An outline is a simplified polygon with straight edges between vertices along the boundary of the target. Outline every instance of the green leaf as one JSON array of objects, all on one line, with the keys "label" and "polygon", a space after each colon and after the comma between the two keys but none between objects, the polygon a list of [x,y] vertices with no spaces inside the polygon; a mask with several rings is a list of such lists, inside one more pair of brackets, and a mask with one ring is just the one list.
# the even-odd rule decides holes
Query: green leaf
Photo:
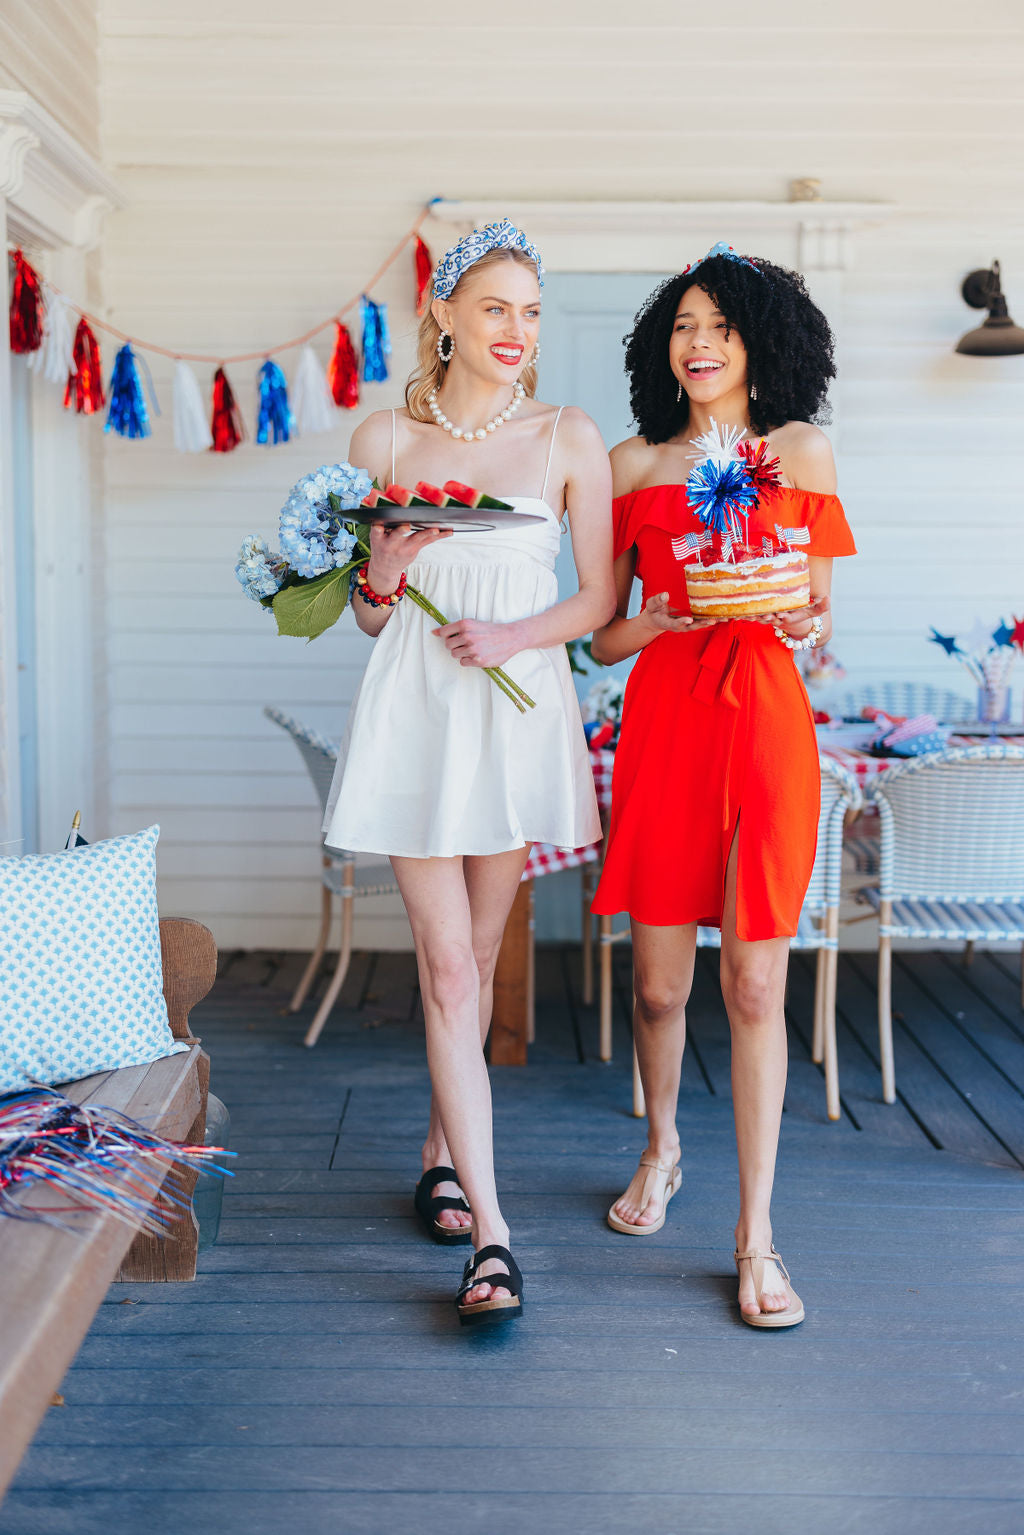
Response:
[{"label": "green leaf", "polygon": [[279,634],[314,639],[331,627],[341,615],[347,603],[349,587],[349,571],[342,569],[336,569],[314,579],[280,590],[273,599],[273,607]]}]

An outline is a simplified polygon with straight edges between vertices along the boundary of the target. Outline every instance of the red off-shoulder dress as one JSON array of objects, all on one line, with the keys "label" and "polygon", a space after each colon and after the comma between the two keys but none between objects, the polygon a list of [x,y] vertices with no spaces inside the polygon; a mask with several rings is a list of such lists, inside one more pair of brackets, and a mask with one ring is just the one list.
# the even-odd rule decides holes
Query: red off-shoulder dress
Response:
[{"label": "red off-shoulder dress", "polygon": [[[614,771],[609,845],[593,908],[599,915],[626,911],[643,924],[721,926],[726,866],[734,838],[738,837],[737,934],[743,940],[794,935],[815,856],[820,790],[818,752],[810,704],[792,655],[767,624],[731,621],[691,633],[662,633],[641,650],[627,685]],[[676,611],[689,613],[682,562],[674,555],[672,540],[702,530],[681,484],[650,487],[615,499],[615,557],[635,544],[644,600],[666,590]],[[761,499],[748,516],[748,541],[756,547],[776,527],[809,529],[810,542],[801,546],[812,556],[845,556],[857,552],[838,497],[783,488]]]}]

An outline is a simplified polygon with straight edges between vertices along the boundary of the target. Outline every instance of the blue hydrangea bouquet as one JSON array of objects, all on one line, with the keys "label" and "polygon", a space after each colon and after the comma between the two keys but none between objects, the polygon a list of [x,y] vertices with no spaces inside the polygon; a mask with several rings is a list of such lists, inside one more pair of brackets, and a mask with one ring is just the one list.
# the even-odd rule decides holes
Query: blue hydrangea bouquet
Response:
[{"label": "blue hydrangea bouquet", "polygon": [[[314,639],[338,621],[351,597],[356,572],[370,557],[370,525],[359,520],[359,509],[374,486],[366,470],[344,463],[321,467],[300,479],[290,492],[279,518],[280,553],[274,552],[261,537],[249,535],[243,541],[234,571],[247,596],[275,614],[279,634]],[[502,668],[487,668],[487,673],[522,713],[534,703]],[[450,621],[421,592],[408,583],[405,594],[441,627]]]}]

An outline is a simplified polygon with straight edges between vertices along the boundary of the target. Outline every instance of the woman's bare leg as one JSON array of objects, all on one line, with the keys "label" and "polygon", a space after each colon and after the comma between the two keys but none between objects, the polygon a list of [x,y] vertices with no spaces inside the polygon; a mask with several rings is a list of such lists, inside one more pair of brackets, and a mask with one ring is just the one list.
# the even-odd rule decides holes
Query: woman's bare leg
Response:
[{"label": "woman's bare leg", "polygon": [[[676,1118],[685,1034],[685,1008],[692,985],[696,948],[696,926],[652,926],[633,921],[632,928],[635,991],[634,1035],[648,1118],[648,1150],[661,1160],[673,1161],[680,1150]],[[612,1209],[628,1224],[651,1225],[661,1214],[661,1205],[653,1195],[645,1206],[640,1203],[646,1174],[642,1167]]]},{"label": "woman's bare leg", "polygon": [[[740,1212],[735,1234],[736,1247],[741,1253],[755,1247],[767,1252],[772,1240],[770,1206],[788,1064],[788,1049],[784,1005],[789,938],[745,942],[736,936],[736,890],[737,844],[734,840],[727,867],[722,934],[721,983],[732,1035],[732,1085],[739,1168]],[[764,1310],[784,1310],[787,1304],[783,1281],[774,1264],[764,1265]],[[753,1288],[751,1265],[744,1265],[741,1272],[739,1296],[741,1310],[756,1315],[760,1309]]]},{"label": "woman's bare leg", "polygon": [[[508,1246],[508,1229],[499,1211],[494,1179],[490,1090],[482,1046],[489,1023],[489,995],[497,951],[528,852],[524,850],[479,859],[391,859],[416,942],[433,1096],[430,1128],[424,1150],[424,1167],[448,1163],[455,1166],[473,1213],[473,1242],[477,1248],[493,1243]],[[482,1283],[468,1294],[471,1302],[509,1293]],[[500,1263],[487,1263],[480,1273],[500,1272]],[[478,955],[487,959],[486,980],[479,967]],[[441,1183],[433,1192],[446,1193],[455,1186]]]}]

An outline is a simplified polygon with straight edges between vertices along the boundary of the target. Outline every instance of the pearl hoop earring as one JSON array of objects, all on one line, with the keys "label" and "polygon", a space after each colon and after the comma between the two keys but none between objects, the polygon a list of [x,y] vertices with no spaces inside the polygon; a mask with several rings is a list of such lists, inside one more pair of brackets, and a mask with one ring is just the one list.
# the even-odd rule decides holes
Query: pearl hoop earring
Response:
[{"label": "pearl hoop earring", "polygon": [[[437,340],[436,348],[437,354],[440,360],[445,363],[449,362],[455,350],[454,336],[442,329]],[[450,342],[447,352],[443,350],[443,344],[446,339]]]}]

